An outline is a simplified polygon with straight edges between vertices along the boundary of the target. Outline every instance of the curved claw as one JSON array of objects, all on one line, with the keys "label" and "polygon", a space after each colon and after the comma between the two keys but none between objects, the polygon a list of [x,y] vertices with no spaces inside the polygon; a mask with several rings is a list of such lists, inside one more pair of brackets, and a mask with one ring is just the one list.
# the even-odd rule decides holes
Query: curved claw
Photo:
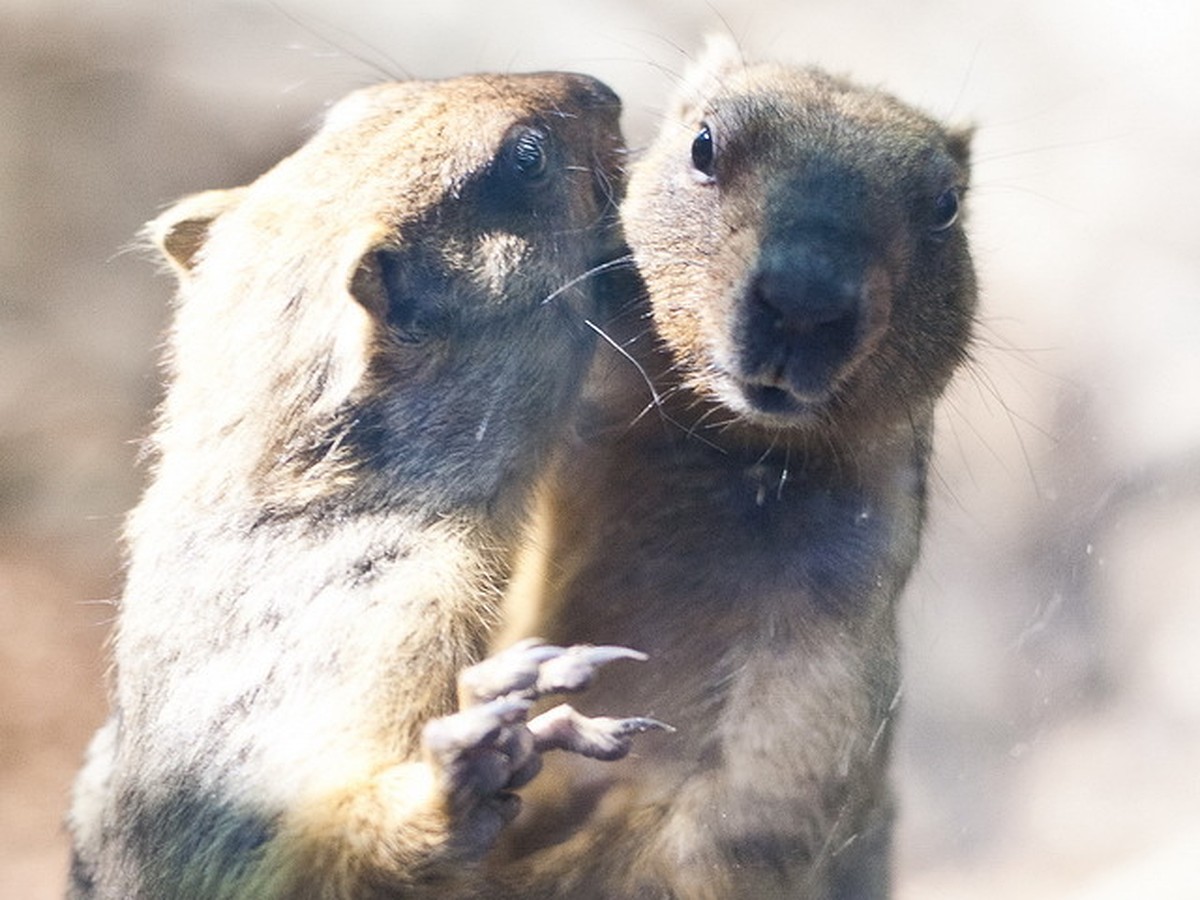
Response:
[{"label": "curved claw", "polygon": [[668,733],[673,733],[677,730],[672,726],[659,720],[648,717],[633,717],[619,720],[618,725],[623,734],[630,735],[644,733],[652,731],[662,731]]},{"label": "curved claw", "polygon": [[576,660],[596,666],[600,666],[619,659],[630,659],[638,661],[645,661],[649,658],[647,654],[627,647],[615,645],[595,645],[583,644],[563,646],[545,643],[539,638],[527,638],[518,642],[491,658],[495,660],[519,656],[522,660],[543,663],[562,658]]},{"label": "curved claw", "polygon": [[638,661],[645,661],[649,658],[647,654],[627,647],[612,645],[578,645],[567,648],[567,655],[576,656],[586,660],[594,665],[602,665],[618,659],[630,659]]}]

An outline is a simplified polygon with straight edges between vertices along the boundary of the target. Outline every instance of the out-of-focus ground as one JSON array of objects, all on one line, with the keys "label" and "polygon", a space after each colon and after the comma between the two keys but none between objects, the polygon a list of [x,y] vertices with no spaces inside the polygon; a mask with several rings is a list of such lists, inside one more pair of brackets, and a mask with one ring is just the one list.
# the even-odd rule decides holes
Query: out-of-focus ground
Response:
[{"label": "out-of-focus ground", "polygon": [[985,291],[978,359],[953,389],[943,417],[924,560],[901,610],[908,656],[904,715],[895,776],[902,805],[897,861],[900,898],[1200,898],[1200,224],[1200,6],[1185,2],[863,2],[548,0],[377,4],[333,1],[76,3],[9,0],[0,7],[0,897],[41,898],[60,894],[67,855],[59,826],[73,769],[104,708],[104,639],[121,579],[117,532],[141,485],[134,442],[145,433],[159,387],[154,362],[171,286],[142,253],[128,249],[141,223],[182,193],[244,182],[299,143],[328,100],[386,73],[433,77],[469,70],[580,69],[605,78],[626,100],[629,142],[644,145],[674,79],[707,30],[730,29],[750,55],[820,63],[890,89],[946,118],[978,123],[971,227]]}]

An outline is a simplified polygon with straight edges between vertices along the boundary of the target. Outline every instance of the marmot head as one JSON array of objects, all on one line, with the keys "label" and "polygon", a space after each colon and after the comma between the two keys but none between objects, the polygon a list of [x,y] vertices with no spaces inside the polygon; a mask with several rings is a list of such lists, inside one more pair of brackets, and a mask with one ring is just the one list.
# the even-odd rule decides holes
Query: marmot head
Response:
[{"label": "marmot head", "polygon": [[221,458],[241,458],[253,493],[286,507],[379,472],[376,482],[457,486],[467,493],[486,494],[526,456],[534,455],[573,395],[589,357],[589,333],[582,323],[594,304],[589,270],[622,252],[614,211],[621,192],[619,102],[608,88],[586,76],[550,73],[378,85],[355,93],[333,107],[323,127],[307,144],[247,187],[202,194],[184,201],[150,225],[151,234],[181,279],[180,298],[170,355],[173,380],[156,440],[165,460],[176,438],[192,450],[219,440]]},{"label": "marmot head", "polygon": [[744,63],[729,44],[716,41],[685,81],[671,118],[644,160],[634,168],[623,214],[625,231],[649,290],[656,327],[692,388],[759,425],[790,427],[906,416],[935,399],[966,351],[975,304],[975,287],[961,212],[968,181],[969,133],[952,131],[888,95],[813,70]]}]

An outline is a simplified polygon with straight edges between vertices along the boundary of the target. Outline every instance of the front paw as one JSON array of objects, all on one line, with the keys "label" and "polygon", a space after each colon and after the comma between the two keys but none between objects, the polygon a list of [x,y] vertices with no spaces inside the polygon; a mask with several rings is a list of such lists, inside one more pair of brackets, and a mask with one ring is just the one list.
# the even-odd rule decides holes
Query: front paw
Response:
[{"label": "front paw", "polygon": [[586,646],[558,647],[531,640],[522,642],[461,672],[458,683],[460,712],[428,722],[424,734],[425,752],[439,774],[453,816],[490,820],[499,826],[515,817],[520,803],[513,791],[529,782],[541,768],[541,753],[551,749],[562,749],[603,760],[617,760],[629,752],[633,735],[652,730],[670,730],[668,726],[649,718],[584,717],[565,704],[530,719],[528,715],[536,701],[549,695],[582,691],[591,684],[602,665],[619,659],[646,660],[645,654],[622,647]]}]

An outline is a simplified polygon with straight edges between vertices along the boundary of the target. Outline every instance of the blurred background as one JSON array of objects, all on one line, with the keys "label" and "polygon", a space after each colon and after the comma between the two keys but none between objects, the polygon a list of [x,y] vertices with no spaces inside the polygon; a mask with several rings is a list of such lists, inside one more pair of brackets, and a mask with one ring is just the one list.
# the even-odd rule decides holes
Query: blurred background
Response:
[{"label": "blurred background", "polygon": [[904,716],[897,755],[899,898],[1200,898],[1200,227],[1194,210],[1200,208],[1200,6],[1187,0],[1012,2],[786,0],[542,0],[375,4],[359,0],[108,0],[0,0],[0,897],[60,896],[67,861],[60,821],[84,743],[104,716],[105,639],[120,585],[119,527],[144,477],[134,458],[160,390],[155,364],[172,285],[132,243],[141,224],[183,193],[246,182],[303,141],[331,99],[381,78],[445,76],[470,70],[576,69],[603,77],[626,101],[626,133],[633,148],[647,143],[673,84],[707,31],[729,31],[750,56],[816,63],[885,87],[941,117],[978,124],[970,222],[985,295],[977,356],[944,403],[924,559],[901,609],[907,658]]}]

